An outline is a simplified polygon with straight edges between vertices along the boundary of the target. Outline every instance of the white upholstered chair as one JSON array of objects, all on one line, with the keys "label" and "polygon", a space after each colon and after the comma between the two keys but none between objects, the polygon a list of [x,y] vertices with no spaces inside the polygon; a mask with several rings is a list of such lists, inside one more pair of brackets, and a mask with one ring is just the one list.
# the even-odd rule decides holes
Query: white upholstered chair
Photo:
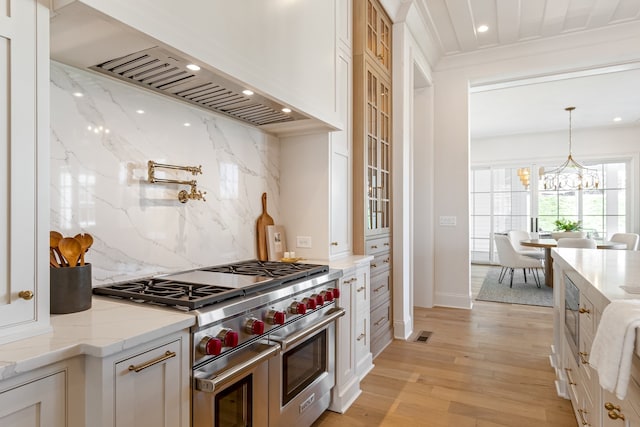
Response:
[{"label": "white upholstered chair", "polygon": [[515,249],[507,235],[494,235],[497,250],[500,263],[503,268],[499,277],[499,282],[501,284],[508,270],[510,273],[510,288],[513,284],[513,280],[514,270],[522,268],[524,276],[525,284],[527,280],[526,275],[526,269],[532,269],[533,271],[532,275],[537,286],[540,287],[540,279],[537,270],[543,268],[542,261],[528,256],[519,254]]},{"label": "white upholstered chair", "polygon": [[557,241],[557,248],[587,248],[596,249],[597,245],[595,240],[586,238],[562,238]]},{"label": "white upholstered chair", "polygon": [[517,253],[538,259],[544,259],[544,252],[537,248],[523,246],[519,243],[524,240],[528,240],[531,238],[529,232],[522,230],[512,230],[508,232],[509,238],[513,246]]},{"label": "white upholstered chair", "polygon": [[616,233],[611,236],[610,241],[614,242],[623,243],[627,244],[626,250],[634,250],[638,249],[638,243],[640,239],[640,235],[633,233]]}]

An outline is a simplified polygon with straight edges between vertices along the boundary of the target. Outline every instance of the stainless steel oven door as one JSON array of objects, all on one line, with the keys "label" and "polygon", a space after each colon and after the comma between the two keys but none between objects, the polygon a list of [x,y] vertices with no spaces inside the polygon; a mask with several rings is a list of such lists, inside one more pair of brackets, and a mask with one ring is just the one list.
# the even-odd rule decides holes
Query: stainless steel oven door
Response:
[{"label": "stainless steel oven door", "polygon": [[244,348],[240,348],[203,366],[194,371],[194,384],[192,398],[192,427],[268,427],[268,360],[276,356],[280,350],[280,346],[266,343],[256,343]]},{"label": "stainless steel oven door", "polygon": [[345,314],[344,309],[334,307],[324,312],[314,313],[314,317],[301,319],[286,327],[275,336],[270,335],[270,339],[280,343],[281,350],[278,356],[269,360],[269,415],[270,427],[310,426],[328,407],[330,402],[330,392],[335,383],[335,320]]}]

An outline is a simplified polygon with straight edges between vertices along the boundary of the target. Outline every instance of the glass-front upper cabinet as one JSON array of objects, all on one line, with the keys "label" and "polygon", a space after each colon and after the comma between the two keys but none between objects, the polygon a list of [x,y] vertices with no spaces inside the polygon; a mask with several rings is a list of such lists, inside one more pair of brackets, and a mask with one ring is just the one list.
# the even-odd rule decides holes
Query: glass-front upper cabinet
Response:
[{"label": "glass-front upper cabinet", "polygon": [[376,234],[389,230],[391,218],[390,172],[391,164],[391,94],[389,85],[378,75],[374,69],[367,67],[366,73],[367,81],[366,130],[367,147],[366,151],[367,177],[367,207],[366,218],[367,234]]}]

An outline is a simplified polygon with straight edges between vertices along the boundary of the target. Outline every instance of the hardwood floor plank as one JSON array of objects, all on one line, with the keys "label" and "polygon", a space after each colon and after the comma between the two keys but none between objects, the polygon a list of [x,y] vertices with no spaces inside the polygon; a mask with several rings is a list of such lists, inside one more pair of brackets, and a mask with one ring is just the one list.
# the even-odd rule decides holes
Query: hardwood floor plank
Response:
[{"label": "hardwood floor plank", "polygon": [[[444,427],[577,427],[570,401],[557,396],[554,383],[555,374],[549,363],[550,346],[552,341],[553,323],[552,308],[476,301],[472,310],[465,310],[439,307],[430,309],[414,308],[414,337],[421,331],[433,332],[427,343],[396,340],[374,360],[375,367],[361,383],[362,393],[345,414],[326,412],[314,423],[314,427],[407,426]],[[472,266],[472,294],[477,295],[488,267]]]}]

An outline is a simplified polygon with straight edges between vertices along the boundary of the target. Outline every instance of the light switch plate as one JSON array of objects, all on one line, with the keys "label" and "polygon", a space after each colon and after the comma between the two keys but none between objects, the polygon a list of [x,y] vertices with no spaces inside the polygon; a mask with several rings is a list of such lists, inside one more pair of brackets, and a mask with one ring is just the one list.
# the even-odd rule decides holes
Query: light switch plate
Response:
[{"label": "light switch plate", "polygon": [[312,238],[309,236],[296,236],[296,247],[299,248],[312,248]]},{"label": "light switch plate", "polygon": [[457,222],[457,217],[455,216],[440,216],[439,219],[439,225],[442,226],[456,226]]}]

